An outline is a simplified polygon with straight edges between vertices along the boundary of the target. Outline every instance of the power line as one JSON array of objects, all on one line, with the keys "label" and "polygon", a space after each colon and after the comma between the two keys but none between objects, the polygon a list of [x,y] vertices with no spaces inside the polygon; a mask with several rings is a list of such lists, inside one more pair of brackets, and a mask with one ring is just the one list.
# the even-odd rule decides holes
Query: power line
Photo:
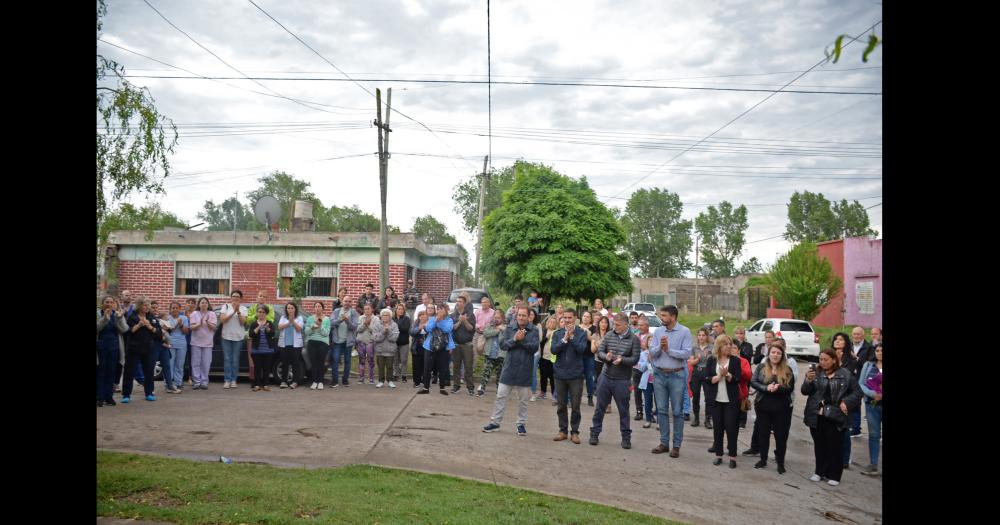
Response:
[{"label": "power line", "polygon": [[784,237],[784,234],[780,234],[775,236],[762,239],[760,239],[753,241],[746,242],[745,245],[750,244],[761,242],[778,238]]},{"label": "power line", "polygon": [[[168,67],[188,73],[204,79],[213,80],[225,86],[250,92],[256,94],[271,97],[288,99],[314,105],[355,111],[357,108],[349,108],[299,99],[294,99],[291,97],[285,97],[273,94],[246,88],[218,80],[212,79],[206,76],[184,68],[170,64],[138,52],[110,42],[98,38],[97,41],[124,51],[164,65]],[[327,111],[335,114],[339,112]]]},{"label": "power line", "polygon": [[[702,142],[710,138],[747,114],[777,94],[780,90],[772,93],[746,110],[741,113],[713,132],[693,145],[682,151],[662,164],[661,167],[671,162],[685,153],[693,149]],[[784,85],[786,87],[807,74],[814,69],[830,59],[825,58],[797,76]],[[651,171],[617,193],[616,196],[637,184],[659,170],[659,167]],[[842,49],[857,40],[856,36],[850,41],[843,45]],[[878,20],[869,30],[873,29],[882,21]]]},{"label": "power line", "polygon": [[[508,81],[474,80],[423,79],[409,78],[365,78],[365,82],[394,82],[403,83],[473,85],[491,84],[517,86],[581,87],[675,90],[741,92],[787,93],[800,94],[857,95],[883,95],[880,91],[801,90],[766,89],[760,88],[731,88],[723,87],[631,84],[539,81]],[[220,77],[195,77],[171,75],[124,75],[128,78],[136,78],[206,80],[238,80],[267,81],[351,82],[358,83],[352,77],[348,79],[316,77]]]},{"label": "power line", "polygon": [[[237,68],[231,65],[219,56],[192,37],[168,19],[147,0],[143,0],[145,4],[149,7],[171,26],[185,36],[194,43],[231,69],[242,75],[245,79],[250,80],[279,97],[313,110],[329,112],[312,106],[299,100],[288,97],[270,88],[258,81],[250,77]],[[214,80],[210,77],[197,77],[212,80]]]},{"label": "power line", "polygon": [[[375,94],[355,80],[320,53],[299,37],[252,0],[247,1],[255,7],[295,39],[340,73],[345,77],[371,96],[375,98]],[[433,135],[450,149],[454,150],[429,127],[414,118],[409,116],[395,108],[389,108],[399,115],[420,125]],[[365,81],[388,82],[392,80],[367,80]],[[466,160],[469,165],[478,170],[475,165]],[[335,79],[343,81],[343,79]],[[457,169],[457,166],[453,166]]]}]

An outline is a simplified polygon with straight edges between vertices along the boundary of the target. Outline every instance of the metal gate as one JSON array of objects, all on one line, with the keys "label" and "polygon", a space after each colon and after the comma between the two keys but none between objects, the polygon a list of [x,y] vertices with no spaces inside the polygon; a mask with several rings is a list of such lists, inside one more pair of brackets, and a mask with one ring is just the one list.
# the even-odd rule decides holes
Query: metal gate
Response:
[{"label": "metal gate", "polygon": [[747,289],[748,313],[749,318],[758,319],[766,317],[767,309],[769,305],[769,296],[764,288],[756,287],[752,287]]}]

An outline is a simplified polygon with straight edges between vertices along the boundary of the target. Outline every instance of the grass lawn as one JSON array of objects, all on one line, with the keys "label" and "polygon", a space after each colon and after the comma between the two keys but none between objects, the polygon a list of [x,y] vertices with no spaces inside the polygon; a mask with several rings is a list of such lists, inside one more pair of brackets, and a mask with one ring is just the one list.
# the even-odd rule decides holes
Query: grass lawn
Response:
[{"label": "grass lawn", "polygon": [[170,521],[178,524],[405,523],[505,523],[516,524],[581,523],[609,524],[678,523],[601,505],[519,489],[445,476],[363,465],[329,469],[290,469],[259,465],[208,463],[150,456],[97,451],[97,515]]}]

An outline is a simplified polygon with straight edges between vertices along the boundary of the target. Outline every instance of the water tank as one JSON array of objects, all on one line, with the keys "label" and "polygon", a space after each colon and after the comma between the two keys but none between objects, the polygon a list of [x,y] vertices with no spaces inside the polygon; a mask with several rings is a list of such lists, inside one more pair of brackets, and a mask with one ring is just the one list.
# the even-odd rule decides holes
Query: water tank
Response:
[{"label": "water tank", "polygon": [[298,219],[313,219],[313,205],[311,201],[295,200],[293,208],[293,218]]}]

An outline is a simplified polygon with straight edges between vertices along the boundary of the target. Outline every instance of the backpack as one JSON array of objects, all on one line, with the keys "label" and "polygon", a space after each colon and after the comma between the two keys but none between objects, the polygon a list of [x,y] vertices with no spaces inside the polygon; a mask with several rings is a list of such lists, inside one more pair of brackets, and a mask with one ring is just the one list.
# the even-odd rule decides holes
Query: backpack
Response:
[{"label": "backpack", "polygon": [[429,345],[431,352],[436,352],[446,350],[448,346],[448,335],[436,326],[432,331]]}]

